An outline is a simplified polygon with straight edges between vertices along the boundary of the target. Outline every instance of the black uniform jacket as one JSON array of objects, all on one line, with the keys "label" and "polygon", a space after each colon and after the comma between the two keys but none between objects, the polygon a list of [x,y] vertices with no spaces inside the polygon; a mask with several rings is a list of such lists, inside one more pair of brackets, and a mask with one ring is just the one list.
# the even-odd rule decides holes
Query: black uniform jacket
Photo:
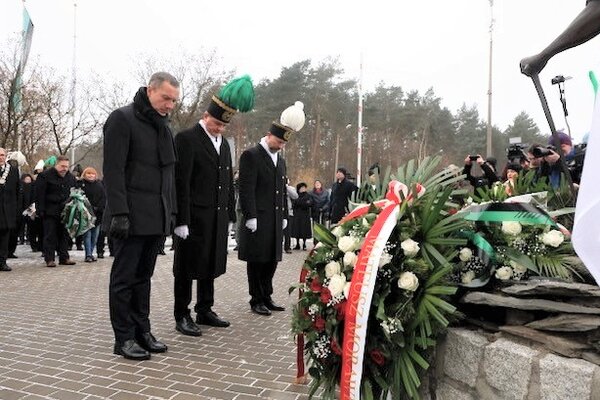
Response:
[{"label": "black uniform jacket", "polygon": [[[254,262],[260,262],[281,261],[282,251],[282,220],[287,217],[286,184],[286,169],[285,160],[278,154],[276,167],[267,151],[258,143],[257,145],[243,152],[240,159],[239,186],[239,199],[243,217],[241,222],[238,258],[245,261]],[[257,217],[257,231],[253,233],[245,226],[245,221]]]},{"label": "black uniform jacket", "polygon": [[144,116],[134,110],[133,103],[114,111],[110,114],[104,126],[104,158],[103,167],[104,177],[103,181],[106,190],[107,204],[104,214],[104,230],[108,232],[111,217],[117,215],[128,215],[130,223],[130,235],[168,235],[172,232],[173,216],[176,212],[174,173],[175,164],[161,165],[158,155],[158,132]]},{"label": "black uniform jacket", "polygon": [[233,183],[232,162],[230,148],[227,140],[223,139],[220,146],[220,154],[217,153],[209,137],[199,123],[192,128],[181,132],[175,136],[178,159],[176,166],[176,181],[178,213],[176,226],[187,225],[190,231],[190,236],[184,240],[176,238],[174,265],[174,274],[183,274],[190,279],[199,279],[214,278],[226,272],[226,267],[228,236],[228,222],[235,222],[235,201]]}]

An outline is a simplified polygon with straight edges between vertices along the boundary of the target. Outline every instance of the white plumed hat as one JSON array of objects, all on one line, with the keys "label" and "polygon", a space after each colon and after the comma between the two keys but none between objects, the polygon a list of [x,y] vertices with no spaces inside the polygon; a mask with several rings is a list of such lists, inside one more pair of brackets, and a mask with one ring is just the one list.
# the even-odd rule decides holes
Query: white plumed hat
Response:
[{"label": "white plumed hat", "polygon": [[17,161],[18,166],[21,167],[26,164],[27,164],[27,162],[26,158],[22,152],[18,151],[14,151],[12,152],[8,152],[7,156],[7,160],[13,160]]},{"label": "white plumed hat", "polygon": [[41,161],[40,159],[36,165],[35,164],[34,171],[40,170],[38,171],[42,171],[44,168],[44,160],[42,159]]},{"label": "white plumed hat", "polygon": [[295,104],[285,109],[282,113],[279,122],[275,121],[271,125],[270,133],[286,141],[287,141],[291,138],[292,134],[300,130],[304,126],[305,122],[304,104],[300,101],[296,101]]}]

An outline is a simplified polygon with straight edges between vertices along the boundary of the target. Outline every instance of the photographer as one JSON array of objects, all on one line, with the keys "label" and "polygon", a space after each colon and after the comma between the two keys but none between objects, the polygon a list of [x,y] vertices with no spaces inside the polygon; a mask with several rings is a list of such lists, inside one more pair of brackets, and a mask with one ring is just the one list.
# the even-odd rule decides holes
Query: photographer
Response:
[{"label": "photographer", "polygon": [[[553,139],[551,136],[547,148],[537,144],[532,145],[527,152],[531,167],[535,166],[536,170],[536,180],[540,177],[547,176],[551,186],[556,189],[560,187],[562,172],[560,162],[560,156],[553,145]],[[571,138],[563,132],[557,132],[560,142],[561,151],[566,163],[570,165],[573,160],[575,154]],[[574,183],[579,183],[579,177],[572,173],[571,176]]]},{"label": "photographer", "polygon": [[[496,173],[496,159],[490,156],[486,161],[479,155],[468,155],[465,159],[465,163],[463,172],[466,176],[466,180],[476,189],[479,187],[491,187],[493,183],[498,181],[499,179]],[[483,171],[484,175],[477,177],[471,175],[472,164],[473,162],[477,163]]]}]

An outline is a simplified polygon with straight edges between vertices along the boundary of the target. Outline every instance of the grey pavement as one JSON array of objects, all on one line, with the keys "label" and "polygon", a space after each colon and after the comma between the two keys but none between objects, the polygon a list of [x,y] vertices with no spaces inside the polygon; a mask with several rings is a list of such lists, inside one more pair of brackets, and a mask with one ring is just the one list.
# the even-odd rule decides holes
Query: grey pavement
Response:
[{"label": "grey pavement", "polygon": [[32,253],[27,246],[18,246],[18,259],[8,259],[13,272],[0,272],[0,399],[56,399],[60,400],[93,399],[135,400],[140,399],[227,399],[231,400],[260,399],[296,400],[307,399],[308,386],[294,384],[296,355],[294,340],[290,332],[291,306],[298,293],[288,296],[288,287],[298,279],[305,251],[295,251],[290,255],[286,254],[276,273],[274,301],[288,305],[287,310],[268,317],[259,316],[250,312],[245,263],[238,261],[236,252],[230,251],[226,274],[217,279],[214,311],[231,322],[230,328],[202,327],[202,337],[186,337],[175,331],[172,313],[173,293],[172,250],[159,257],[152,282],[151,319],[153,334],[169,346],[168,353],[152,355],[152,360],[136,362],[112,354],[114,340],[108,312],[108,282],[112,257],[85,264],[83,251],[70,252],[77,265],[46,268],[40,253]]}]

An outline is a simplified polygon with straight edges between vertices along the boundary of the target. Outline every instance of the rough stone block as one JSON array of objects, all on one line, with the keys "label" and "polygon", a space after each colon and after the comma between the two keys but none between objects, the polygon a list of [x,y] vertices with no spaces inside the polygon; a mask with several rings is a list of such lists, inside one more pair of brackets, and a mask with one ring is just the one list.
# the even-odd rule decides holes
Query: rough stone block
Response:
[{"label": "rough stone block", "polygon": [[538,351],[532,349],[505,339],[500,339],[486,347],[484,361],[484,371],[486,380],[489,385],[498,390],[500,397],[507,399],[522,400],[527,397],[534,359],[538,355]]},{"label": "rough stone block", "polygon": [[541,396],[543,400],[589,400],[593,392],[594,374],[598,368],[596,365],[580,359],[571,359],[549,354],[540,360],[540,374]]},{"label": "rough stone block", "polygon": [[443,381],[438,384],[436,392],[436,400],[474,400],[474,396],[467,391],[469,390],[458,389],[453,386],[447,382]]},{"label": "rough stone block", "polygon": [[444,373],[453,379],[467,384],[472,387],[476,387],[475,386],[479,371],[479,366],[483,358],[485,346],[487,346],[489,342],[482,334],[464,329],[449,329],[446,339],[446,350],[444,356]]}]

